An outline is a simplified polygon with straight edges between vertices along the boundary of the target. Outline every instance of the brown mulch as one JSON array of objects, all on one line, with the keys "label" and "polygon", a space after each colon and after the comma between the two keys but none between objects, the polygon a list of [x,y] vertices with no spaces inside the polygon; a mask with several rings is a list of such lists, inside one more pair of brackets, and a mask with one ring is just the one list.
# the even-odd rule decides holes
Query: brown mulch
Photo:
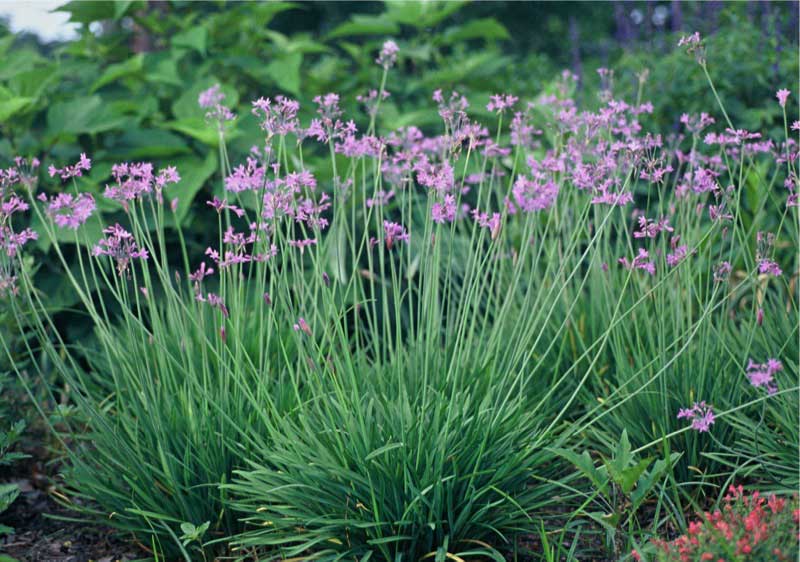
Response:
[{"label": "brown mulch", "polygon": [[[0,476],[0,483],[17,483],[21,493],[5,512],[0,513],[0,524],[14,528],[14,533],[0,536],[0,561],[4,555],[23,562],[109,562],[141,559],[148,555],[124,537],[117,535],[110,529],[100,529],[86,522],[62,521],[51,517],[77,518],[76,514],[57,502],[52,495],[53,484],[44,461],[48,456],[42,447],[29,447],[26,451],[31,457],[4,468]],[[51,464],[50,471],[57,469]]]}]

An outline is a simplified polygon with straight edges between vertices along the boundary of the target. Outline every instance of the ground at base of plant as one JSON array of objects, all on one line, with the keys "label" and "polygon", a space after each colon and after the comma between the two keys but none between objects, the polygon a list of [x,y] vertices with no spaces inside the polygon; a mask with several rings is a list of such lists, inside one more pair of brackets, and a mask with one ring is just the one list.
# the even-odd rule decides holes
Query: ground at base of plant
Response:
[{"label": "ground at base of plant", "polygon": [[4,513],[0,514],[0,524],[15,528],[14,533],[0,537],[0,562],[15,560],[22,562],[122,562],[146,558],[147,554],[133,542],[125,539],[111,529],[103,529],[80,522],[55,519],[75,517],[74,513],[57,502],[51,494],[52,481],[41,472],[42,460],[28,459],[32,462],[18,466],[10,481],[17,484],[21,491],[19,496]]}]

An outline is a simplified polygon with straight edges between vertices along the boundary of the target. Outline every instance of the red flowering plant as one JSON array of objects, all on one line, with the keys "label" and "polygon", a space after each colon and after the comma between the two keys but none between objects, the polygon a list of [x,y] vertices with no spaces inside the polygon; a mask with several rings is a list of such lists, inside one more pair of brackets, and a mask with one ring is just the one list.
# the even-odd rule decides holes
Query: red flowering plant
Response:
[{"label": "red flowering plant", "polygon": [[667,562],[677,561],[684,562],[700,560],[735,562],[771,560],[780,561],[796,560],[800,552],[798,546],[800,513],[797,496],[790,500],[776,495],[763,496],[757,491],[747,495],[742,486],[731,486],[724,499],[722,509],[703,513],[701,518],[690,523],[686,534],[671,541],[654,540],[657,560]]}]

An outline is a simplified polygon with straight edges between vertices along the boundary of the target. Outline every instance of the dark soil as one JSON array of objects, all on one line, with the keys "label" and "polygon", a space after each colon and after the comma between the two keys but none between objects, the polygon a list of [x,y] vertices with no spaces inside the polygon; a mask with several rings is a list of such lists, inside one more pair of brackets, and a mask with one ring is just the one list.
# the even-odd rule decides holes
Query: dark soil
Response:
[{"label": "dark soil", "polygon": [[110,529],[99,529],[85,522],[62,521],[51,517],[76,518],[76,514],[55,501],[53,494],[53,483],[44,473],[42,463],[35,458],[40,451],[34,452],[33,458],[14,464],[13,473],[0,474],[0,483],[15,482],[22,492],[6,511],[0,514],[0,524],[15,528],[14,533],[0,537],[0,556],[5,555],[24,562],[108,562],[140,559],[148,555],[129,540],[117,535]]}]

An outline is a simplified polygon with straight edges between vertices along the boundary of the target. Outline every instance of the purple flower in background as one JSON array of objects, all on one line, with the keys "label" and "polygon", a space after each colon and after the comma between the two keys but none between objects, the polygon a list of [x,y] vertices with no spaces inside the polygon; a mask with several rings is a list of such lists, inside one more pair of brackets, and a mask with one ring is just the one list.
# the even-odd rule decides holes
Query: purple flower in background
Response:
[{"label": "purple flower in background", "polygon": [[490,96],[490,102],[487,104],[486,109],[491,112],[503,113],[507,110],[512,108],[519,98],[515,96],[507,94],[497,94]]},{"label": "purple flower in background", "polygon": [[377,58],[376,59],[376,63],[377,63],[387,70],[395,64],[399,50],[399,48],[395,41],[391,40],[385,41]]},{"label": "purple flower in background", "polygon": [[66,166],[62,168],[57,168],[52,165],[49,166],[48,171],[50,177],[53,177],[58,174],[62,180],[65,180],[74,177],[81,177],[83,172],[91,170],[91,160],[87,157],[85,153],[81,153],[79,160],[77,163],[71,166]]},{"label": "purple flower in background", "polygon": [[127,211],[129,201],[141,198],[146,195],[155,193],[156,198],[159,203],[163,202],[162,191],[167,184],[180,182],[180,177],[176,169],[172,166],[162,169],[155,176],[153,164],[144,162],[138,163],[121,163],[112,165],[112,176],[115,180],[115,184],[107,184],[104,193],[104,197],[121,202]]},{"label": "purple flower in background", "polygon": [[294,331],[301,331],[310,337],[312,336],[312,332],[310,327],[307,322],[303,317],[299,317],[297,322],[293,326]]},{"label": "purple flower in background", "polygon": [[714,268],[714,282],[722,282],[727,280],[732,270],[731,264],[727,261],[723,261]]},{"label": "purple flower in background", "polygon": [[789,89],[781,89],[776,92],[776,97],[779,103],[780,107],[785,108],[787,100],[791,93]]},{"label": "purple flower in background", "polygon": [[783,370],[783,366],[780,360],[774,359],[768,359],[766,363],[760,364],[755,363],[752,359],[749,359],[746,374],[752,386],[757,387],[763,387],[767,390],[769,394],[773,394],[777,391],[777,387],[774,383],[774,375],[778,372]]},{"label": "purple flower in background", "polygon": [[296,117],[300,107],[299,102],[279,95],[275,98],[274,102],[268,98],[260,98],[252,102],[252,113],[260,119],[260,126],[270,137],[274,135],[284,136],[290,133],[297,133],[300,129],[299,121]]},{"label": "purple flower in background", "polygon": [[626,269],[630,270],[635,269],[643,270],[651,275],[655,275],[655,266],[654,262],[650,261],[650,256],[648,251],[641,247],[638,251],[638,255],[631,262],[625,257],[619,258],[618,262]]},{"label": "purple flower in background", "polygon": [[[47,213],[58,227],[63,228],[70,228],[74,230],[78,229],[80,225],[84,224],[95,210],[96,206],[94,198],[91,194],[85,193],[76,196],[66,193],[60,193],[51,199],[47,208]],[[42,193],[39,200],[45,200]]]},{"label": "purple flower in background", "polygon": [[200,93],[198,99],[199,107],[210,110],[206,114],[207,121],[217,121],[221,130],[223,122],[231,121],[236,118],[230,109],[222,104],[226,95],[222,93],[220,83],[215,85]]},{"label": "purple flower in background", "polygon": [[667,264],[671,267],[677,266],[680,262],[686,258],[688,251],[688,247],[685,245],[681,245],[674,249],[672,253],[668,254],[666,258]]},{"label": "purple flower in background", "polygon": [[488,213],[480,212],[478,208],[474,208],[471,212],[473,218],[481,228],[486,228],[490,231],[492,240],[495,240],[499,234],[501,226],[501,217],[500,213],[495,212],[490,216]]},{"label": "purple flower in background", "polygon": [[383,190],[379,190],[375,192],[373,197],[366,199],[365,203],[368,208],[372,208],[374,206],[382,206],[386,204],[394,198],[395,194],[394,189],[387,192]]},{"label": "purple flower in background", "polygon": [[648,219],[641,215],[638,220],[640,230],[634,232],[634,238],[654,238],[662,231],[672,232],[675,230],[670,225],[668,218],[663,217],[657,221]]},{"label": "purple flower in background", "polygon": [[697,403],[696,401],[691,408],[681,408],[677,416],[678,419],[686,419],[691,421],[691,428],[699,432],[708,432],[711,426],[715,421],[715,416],[712,407],[704,401]]}]

